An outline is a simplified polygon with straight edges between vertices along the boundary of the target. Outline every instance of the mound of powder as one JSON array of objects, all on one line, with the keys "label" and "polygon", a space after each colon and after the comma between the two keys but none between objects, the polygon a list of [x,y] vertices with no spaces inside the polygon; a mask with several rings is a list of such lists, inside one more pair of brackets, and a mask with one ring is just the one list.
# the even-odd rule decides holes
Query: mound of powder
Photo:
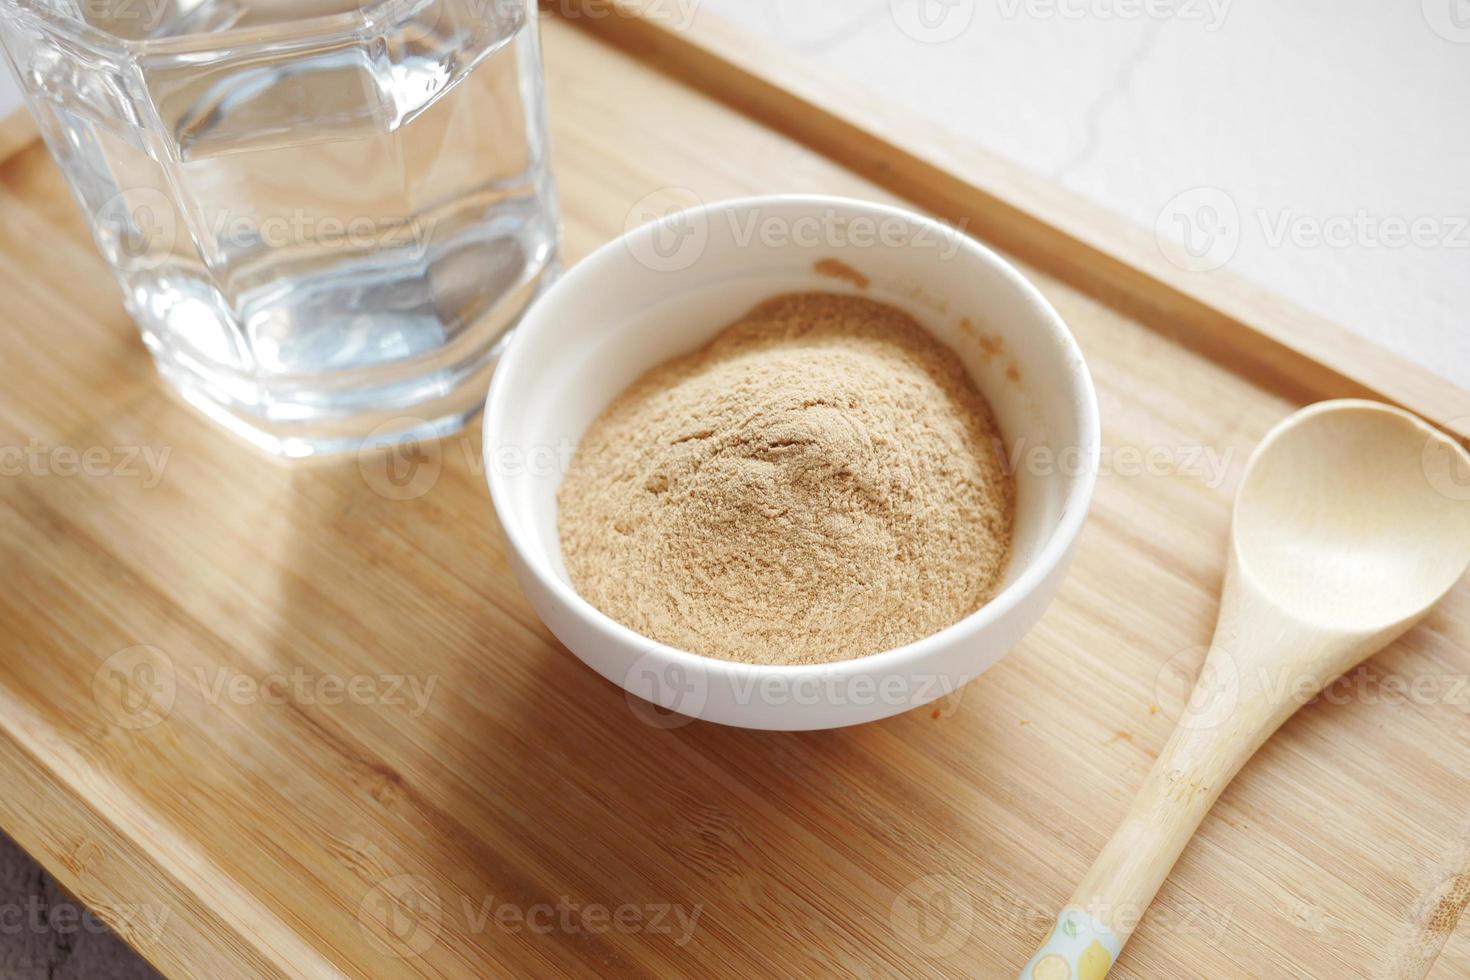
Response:
[{"label": "mound of powder", "polygon": [[652,369],[619,397],[590,425],[559,492],[559,528],[565,563],[574,586],[591,604],[634,631],[675,647],[717,658],[769,664],[810,664],[853,658],[906,644],[951,625],[985,604],[998,586],[1009,555],[1015,487],[1000,458],[993,414],[956,355],[896,307],[855,296],[802,292],[764,301],[701,349]]}]

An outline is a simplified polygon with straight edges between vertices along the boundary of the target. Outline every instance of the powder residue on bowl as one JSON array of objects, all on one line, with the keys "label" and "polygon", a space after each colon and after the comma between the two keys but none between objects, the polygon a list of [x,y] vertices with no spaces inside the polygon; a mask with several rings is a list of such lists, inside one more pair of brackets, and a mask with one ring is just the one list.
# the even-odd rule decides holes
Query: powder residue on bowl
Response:
[{"label": "powder residue on bowl", "polygon": [[1009,557],[1015,487],[997,452],[997,430],[991,411],[956,355],[900,309],[862,297],[806,292],[768,299],[699,350],[656,367],[633,384],[594,421],[582,441],[558,496],[561,545],[572,584],[594,606],[638,633],[670,645],[717,658],[768,664],[822,663],[862,656],[918,640],[960,621],[994,596]]},{"label": "powder residue on bowl", "polygon": [[839,259],[829,257],[816,261],[813,265],[814,271],[820,275],[845,281],[850,283],[858,289],[865,289],[871,284],[868,276]]}]

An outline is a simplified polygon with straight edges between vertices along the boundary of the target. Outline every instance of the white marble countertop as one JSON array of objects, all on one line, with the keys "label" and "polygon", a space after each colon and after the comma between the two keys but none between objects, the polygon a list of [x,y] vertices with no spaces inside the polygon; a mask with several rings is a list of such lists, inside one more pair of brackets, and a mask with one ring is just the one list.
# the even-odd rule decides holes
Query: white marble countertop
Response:
[{"label": "white marble countertop", "polygon": [[1470,388],[1470,0],[1295,0],[834,0],[800,5],[769,0],[701,0],[696,16],[713,13],[947,126],[956,133],[1170,237],[1188,236],[1199,275],[1222,266]]},{"label": "white marble countertop", "polygon": [[21,91],[15,81],[15,76],[10,73],[10,68],[0,68],[0,116],[8,116],[21,106]]},{"label": "white marble countertop", "polygon": [[11,70],[0,59],[0,120],[8,117],[12,112],[22,111],[22,99],[18,85]]}]

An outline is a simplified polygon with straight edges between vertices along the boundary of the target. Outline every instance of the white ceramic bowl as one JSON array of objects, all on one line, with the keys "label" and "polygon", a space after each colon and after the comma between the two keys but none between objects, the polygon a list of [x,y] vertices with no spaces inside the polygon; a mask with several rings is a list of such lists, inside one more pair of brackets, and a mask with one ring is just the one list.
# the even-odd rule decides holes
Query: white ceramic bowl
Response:
[{"label": "white ceramic bowl", "polygon": [[[1079,350],[1059,316],[1033,285],[1003,259],[968,237],[921,215],[870,202],[819,196],[779,196],[731,200],[687,210],[643,225],[580,262],[528,311],[496,371],[488,397],[484,430],[487,480],[519,578],[533,607],[555,635],[588,666],[634,695],[677,713],[665,716],[630,698],[653,723],[672,725],[689,716],[756,729],[801,730],[846,726],[895,715],[955,690],[1000,659],[1039,619],[1063,579],[1095,485],[1100,437],[1095,391]],[[670,357],[693,350],[762,299],[792,290],[860,291],[856,283],[817,273],[814,264],[835,258],[871,280],[861,293],[902,307],[959,353],[993,408],[1009,451],[1018,462],[1014,551],[1002,590],[993,601],[952,627],[901,648],[824,666],[757,666],[716,660],[659,644],[616,623],[580,597],[568,580],[558,542],[556,492],[572,449],[600,410],[642,373]]]}]

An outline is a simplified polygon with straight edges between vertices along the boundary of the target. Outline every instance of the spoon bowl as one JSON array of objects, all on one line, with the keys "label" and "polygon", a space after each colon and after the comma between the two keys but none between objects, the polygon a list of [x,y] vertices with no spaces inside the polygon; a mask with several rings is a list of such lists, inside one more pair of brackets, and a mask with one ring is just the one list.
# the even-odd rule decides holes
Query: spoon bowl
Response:
[{"label": "spoon bowl", "polygon": [[1470,563],[1470,505],[1447,491],[1435,468],[1465,453],[1455,442],[1407,412],[1373,402],[1344,400],[1318,404],[1296,414],[1270,433],[1257,450],[1241,486],[1234,511],[1233,544],[1241,574],[1296,619],[1330,629],[1381,630],[1418,615],[1453,586]]}]

